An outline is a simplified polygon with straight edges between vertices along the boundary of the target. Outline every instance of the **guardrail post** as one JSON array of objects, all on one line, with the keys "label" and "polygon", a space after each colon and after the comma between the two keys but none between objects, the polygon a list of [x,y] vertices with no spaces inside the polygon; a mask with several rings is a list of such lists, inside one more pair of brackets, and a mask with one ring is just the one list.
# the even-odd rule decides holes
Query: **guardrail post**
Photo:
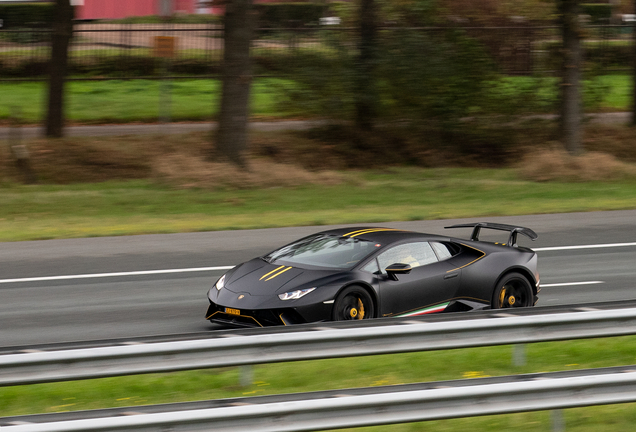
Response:
[{"label": "guardrail post", "polygon": [[553,432],[564,432],[565,430],[565,424],[562,410],[558,409],[556,410],[552,410],[551,413],[552,428]]},{"label": "guardrail post", "polygon": [[525,344],[515,344],[513,347],[513,366],[518,367],[527,365],[526,364],[526,355]]},{"label": "guardrail post", "polygon": [[253,367],[250,365],[239,366],[239,378],[240,386],[245,388],[251,386],[253,383]]}]

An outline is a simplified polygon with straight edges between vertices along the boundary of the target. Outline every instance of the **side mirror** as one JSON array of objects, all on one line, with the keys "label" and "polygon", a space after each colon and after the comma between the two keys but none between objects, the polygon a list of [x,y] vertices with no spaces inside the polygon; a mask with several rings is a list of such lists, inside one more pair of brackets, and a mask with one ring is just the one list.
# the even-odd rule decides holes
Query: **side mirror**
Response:
[{"label": "side mirror", "polygon": [[411,272],[412,268],[409,264],[397,263],[388,266],[385,270],[391,279],[397,281],[398,279],[397,274],[407,274]]}]

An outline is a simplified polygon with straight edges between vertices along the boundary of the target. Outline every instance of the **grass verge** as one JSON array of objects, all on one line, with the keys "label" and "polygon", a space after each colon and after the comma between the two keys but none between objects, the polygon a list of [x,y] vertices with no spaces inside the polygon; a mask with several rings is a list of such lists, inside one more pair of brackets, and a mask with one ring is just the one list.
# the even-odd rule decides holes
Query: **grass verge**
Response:
[{"label": "grass verge", "polygon": [[[160,81],[134,79],[87,82],[77,81],[68,83],[68,120],[78,123],[94,123],[155,122],[160,116],[159,108],[167,104],[160,99],[162,85]],[[216,116],[220,98],[220,81],[210,79],[181,79],[170,82],[170,115],[173,121],[199,121],[208,120]],[[44,116],[47,83],[43,82],[0,83],[0,120],[9,118],[14,107],[18,107],[25,122],[33,124],[41,122]],[[286,101],[285,89],[293,89],[296,85],[292,79],[256,78],[253,83],[252,91],[251,112],[253,116],[275,118],[308,115],[301,111],[302,107],[292,108]],[[606,111],[623,111],[629,109],[631,101],[631,79],[629,75],[606,75],[583,83],[586,102],[591,109]],[[556,103],[558,86],[555,78],[543,79],[550,84],[540,86],[541,78],[507,77],[492,85],[493,91],[503,98],[524,98],[527,91],[539,91],[545,110],[552,110]],[[538,84],[541,90],[534,89]],[[305,103],[305,109],[311,106]]]},{"label": "grass verge", "polygon": [[[262,395],[401,384],[406,383],[604,367],[633,364],[636,357],[636,336],[625,337],[532,344],[526,346],[527,366],[514,366],[512,362],[513,347],[507,346],[311,361],[254,366],[254,383],[245,389],[239,386],[239,368],[227,368],[80,381],[71,383],[58,383],[0,388],[0,416],[90,409]],[[390,426],[391,431],[537,431],[550,430],[551,420],[548,412],[538,412],[430,422]],[[568,431],[619,431],[630,430],[636,417],[636,404],[618,405],[565,410],[565,419]],[[363,429],[370,431],[388,430],[380,427]]]},{"label": "grass verge", "polygon": [[154,184],[146,180],[116,181],[92,184],[32,186],[5,184],[0,189],[0,240],[5,241],[220,230],[328,224],[498,216],[586,211],[631,209],[636,208],[636,181],[594,182],[562,182],[540,183],[520,179],[514,170],[462,169],[419,169],[396,168],[381,172],[349,172],[343,183],[331,186],[315,185],[282,188],[222,190],[180,189]]},{"label": "grass verge", "polygon": [[[90,82],[78,81],[68,83],[67,96],[67,117],[70,122],[81,123],[105,123],[154,122],[159,119],[161,106],[166,106],[165,99],[161,99],[163,83],[158,80],[111,80]],[[169,108],[171,121],[204,121],[215,117],[220,103],[220,81],[208,79],[183,79],[170,82]],[[31,124],[40,123],[45,116],[47,82],[27,82],[25,83],[0,83],[0,120],[10,118],[15,106],[20,110],[23,121]],[[259,78],[254,80],[252,89],[251,112],[253,116],[282,117],[294,114],[281,112],[280,96],[273,89],[293,85],[288,81],[270,78]]]},{"label": "grass verge", "polygon": [[558,143],[527,137],[525,142],[507,150],[508,168],[490,168],[458,150],[438,148],[426,142],[406,141],[398,145],[411,157],[420,154],[422,161],[436,168],[390,165],[381,150],[361,152],[329,130],[324,131],[252,133],[247,169],[243,170],[225,162],[213,152],[209,137],[204,132],[184,135],[104,137],[25,141],[31,155],[31,164],[40,181],[39,185],[19,185],[21,177],[7,147],[0,146],[0,241],[6,241],[295,226],[415,220],[632,209],[636,208],[636,159],[633,130],[626,127],[593,126],[586,129],[586,155],[573,157],[558,149]]}]

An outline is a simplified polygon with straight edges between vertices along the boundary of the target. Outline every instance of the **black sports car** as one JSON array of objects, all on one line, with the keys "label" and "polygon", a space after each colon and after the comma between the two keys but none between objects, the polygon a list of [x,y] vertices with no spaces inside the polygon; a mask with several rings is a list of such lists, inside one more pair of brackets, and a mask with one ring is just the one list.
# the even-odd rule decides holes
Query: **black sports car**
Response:
[{"label": "black sports car", "polygon": [[[415,316],[436,312],[450,312],[494,308],[530,307],[535,304],[540,290],[536,253],[530,249],[517,245],[517,235],[522,234],[535,241],[537,235],[532,229],[508,225],[483,222],[457,225],[446,228],[473,227],[473,232],[470,240],[385,228],[347,228],[325,231],[303,238],[265,255],[236,266],[220,278],[208,292],[209,307],[205,318],[212,322],[237,326],[270,326],[334,320],[357,320],[370,318]],[[481,228],[510,231],[506,244],[478,241]]]}]

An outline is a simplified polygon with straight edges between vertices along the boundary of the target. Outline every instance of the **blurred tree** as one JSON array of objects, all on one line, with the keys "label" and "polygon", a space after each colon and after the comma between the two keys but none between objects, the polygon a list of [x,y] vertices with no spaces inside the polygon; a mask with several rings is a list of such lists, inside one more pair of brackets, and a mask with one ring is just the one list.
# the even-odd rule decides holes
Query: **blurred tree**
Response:
[{"label": "blurred tree", "polygon": [[575,155],[581,153],[581,104],[580,85],[582,56],[581,43],[581,36],[582,28],[579,17],[579,0],[558,0],[558,9],[562,31],[562,69],[561,86],[560,126],[561,138],[568,152]]},{"label": "blurred tree", "polygon": [[224,54],[222,76],[222,93],[219,114],[219,125],[216,137],[216,146],[220,153],[238,166],[245,167],[243,155],[247,147],[248,138],[249,100],[252,77],[250,54],[250,47],[256,24],[256,17],[252,10],[252,0],[226,0],[225,4],[224,27]]},{"label": "blurred tree", "polygon": [[[633,84],[632,95],[633,99],[632,104],[632,125],[636,127],[636,21],[632,22],[632,26],[633,48],[632,46],[633,54],[633,68],[632,75]],[[636,0],[634,0],[633,7],[633,13],[636,14]]]},{"label": "blurred tree", "polygon": [[531,21],[543,21],[551,19],[554,13],[554,0],[439,0],[443,15],[451,19],[463,21],[465,20],[473,24],[496,24],[505,21],[509,21],[514,17],[521,18]]},{"label": "blurred tree", "polygon": [[617,13],[622,14],[632,14],[634,13],[633,8],[633,3],[628,0],[621,0],[616,6]]},{"label": "blurred tree", "polygon": [[356,124],[359,129],[367,131],[373,129],[373,122],[377,111],[376,107],[379,102],[374,76],[377,60],[377,22],[376,24],[377,17],[376,4],[375,0],[361,0],[359,8],[359,34],[360,40],[358,64],[357,70],[356,107]]},{"label": "blurred tree", "polygon": [[395,25],[403,27],[418,27],[436,25],[443,13],[439,6],[439,0],[380,0],[382,17],[385,24]]},{"label": "blurred tree", "polygon": [[73,9],[69,0],[56,0],[55,14],[53,26],[51,52],[51,58],[49,66],[50,76],[49,80],[48,107],[46,122],[46,136],[51,137],[62,137],[64,124],[64,86],[66,77],[68,60],[68,45],[72,37],[73,25]]},{"label": "blurred tree", "polygon": [[[373,119],[394,120],[402,124],[454,127],[460,124],[459,119],[473,115],[486,102],[488,82],[494,78],[494,66],[488,54],[478,42],[459,28],[422,29],[421,27],[436,26],[439,15],[435,0],[374,0],[371,5],[360,0],[358,12],[359,21],[370,20],[369,29],[360,22],[356,23],[368,39],[367,43],[360,40],[360,49],[355,57],[351,56],[348,32],[327,32],[327,40],[332,54],[328,57],[307,57],[292,73],[297,86],[285,90],[288,97],[285,103],[312,110],[317,114],[341,120],[346,119],[352,120],[360,130],[368,130]],[[391,26],[381,30],[377,27],[379,19]]]}]

